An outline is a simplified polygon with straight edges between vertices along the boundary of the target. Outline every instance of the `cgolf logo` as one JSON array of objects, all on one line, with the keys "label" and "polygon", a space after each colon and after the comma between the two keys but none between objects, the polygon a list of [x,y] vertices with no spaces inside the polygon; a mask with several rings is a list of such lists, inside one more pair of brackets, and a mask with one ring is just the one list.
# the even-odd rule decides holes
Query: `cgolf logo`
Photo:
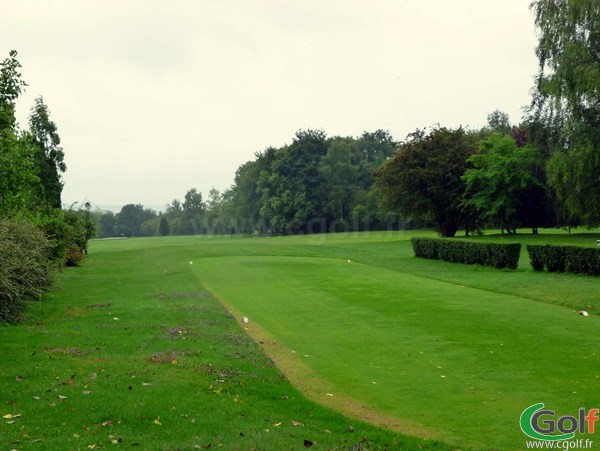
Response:
[{"label": "cgolf logo", "polygon": [[591,434],[595,434],[595,424],[599,419],[600,409],[596,408],[590,409],[586,412],[586,408],[580,408],[577,416],[571,416],[567,415],[556,418],[554,410],[544,409],[544,403],[537,403],[526,408],[522,413],[520,419],[520,427],[524,434],[533,439],[548,441],[565,441],[570,440],[574,437],[576,432],[583,434],[586,433]]}]

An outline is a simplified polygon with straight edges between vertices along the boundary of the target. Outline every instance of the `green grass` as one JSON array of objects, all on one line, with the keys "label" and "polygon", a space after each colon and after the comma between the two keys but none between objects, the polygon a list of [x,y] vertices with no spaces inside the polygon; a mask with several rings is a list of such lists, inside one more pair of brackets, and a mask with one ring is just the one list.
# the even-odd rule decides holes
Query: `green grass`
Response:
[{"label": "green grass", "polygon": [[[220,298],[237,317],[249,316],[248,332],[257,338],[275,361],[311,399],[413,434],[434,438],[463,447],[510,449],[523,448],[525,437],[518,428],[518,417],[524,408],[539,401],[560,414],[575,414],[578,408],[600,406],[600,363],[595,351],[599,348],[600,280],[592,277],[532,272],[523,253],[518,271],[506,271],[413,258],[408,235],[400,232],[261,238],[217,237],[183,237],[93,241],[86,266],[62,273],[58,288],[42,303],[31,306],[26,323],[0,329],[4,360],[0,368],[0,414],[22,414],[0,424],[0,442],[17,449],[29,449],[33,440],[42,438],[49,448],[81,448],[118,441],[116,445],[171,449],[222,444],[225,449],[262,449],[301,448],[306,438],[322,449],[352,447],[363,439],[376,445],[415,449],[422,441],[368,426],[310,402],[295,390],[206,288]],[[593,245],[599,234],[553,234],[504,238],[492,235],[477,239]],[[575,312],[584,308],[593,314],[586,319]]]},{"label": "green grass", "polygon": [[0,449],[88,449],[106,447],[148,449],[192,449],[196,448],[249,449],[301,449],[307,439],[318,449],[347,448],[361,443],[375,449],[389,447],[447,449],[446,445],[410,438],[351,419],[309,401],[291,386],[256,343],[249,338],[226,310],[203,288],[188,261],[207,244],[220,246],[218,241],[184,239],[100,241],[92,243],[89,259],[83,267],[63,270],[57,288],[40,303],[31,306],[22,324],[0,328],[2,355],[0,377]]}]

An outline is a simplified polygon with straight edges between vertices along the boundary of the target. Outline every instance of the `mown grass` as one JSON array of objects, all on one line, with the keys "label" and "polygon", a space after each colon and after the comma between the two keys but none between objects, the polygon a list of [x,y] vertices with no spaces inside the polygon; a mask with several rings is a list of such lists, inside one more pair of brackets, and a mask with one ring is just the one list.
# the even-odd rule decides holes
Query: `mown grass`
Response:
[{"label": "mown grass", "polygon": [[[420,446],[448,448],[365,425],[307,401],[286,380],[225,309],[205,290],[202,280],[239,316],[250,316],[249,331],[270,340],[262,344],[296,381],[311,397],[339,408],[358,408],[375,421],[397,419],[396,426],[416,435],[437,437],[449,443],[478,448],[519,449],[525,439],[518,429],[518,414],[531,403],[544,402],[560,414],[574,414],[579,407],[597,407],[600,366],[594,350],[598,349],[599,278],[532,272],[524,254],[516,272],[413,258],[408,235],[401,232],[261,238],[218,237],[182,237],[94,241],[86,266],[63,272],[58,289],[29,310],[26,323],[0,329],[4,358],[0,370],[0,413],[21,416],[2,419],[0,441],[12,448],[84,449],[90,446],[139,446],[147,450],[221,446],[225,449],[262,449],[303,448],[306,439],[319,448],[348,448],[359,444],[366,448],[415,449]],[[599,236],[556,233],[550,235],[476,238],[594,245]],[[575,313],[583,307],[593,315],[585,319]],[[302,386],[302,378],[323,387]]]},{"label": "mown grass", "polygon": [[[437,438],[461,445],[482,448],[517,449],[524,442],[517,421],[524,408],[540,400],[563,412],[576,411],[580,406],[600,403],[598,392],[600,370],[595,352],[598,344],[598,318],[584,318],[567,309],[522,298],[400,273],[341,259],[305,257],[214,257],[197,262],[199,277],[213,290],[268,331],[290,350],[289,358],[300,359],[337,390],[377,410],[410,423],[407,427],[427,431]],[[315,398],[328,399],[315,386]],[[231,274],[235,274],[236,284],[230,283]],[[556,356],[565,356],[564,362]]]},{"label": "mown grass", "polygon": [[447,449],[448,445],[408,437],[351,419],[309,401],[292,387],[255,342],[248,337],[228,312],[204,288],[195,276],[189,260],[209,242],[219,246],[218,241],[182,239],[104,241],[92,243],[90,255],[84,267],[65,270],[60,276],[58,287],[40,303],[31,306],[23,323],[1,328],[2,363],[0,367],[0,443],[2,449],[96,449],[105,447],[151,449],[299,449],[312,444],[317,449],[342,449],[360,445],[370,448]]}]

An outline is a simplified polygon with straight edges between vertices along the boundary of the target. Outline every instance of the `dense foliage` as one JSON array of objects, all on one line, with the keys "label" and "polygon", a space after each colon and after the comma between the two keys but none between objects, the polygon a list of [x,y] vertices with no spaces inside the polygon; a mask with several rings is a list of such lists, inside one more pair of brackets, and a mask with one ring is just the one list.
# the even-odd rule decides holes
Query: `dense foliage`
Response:
[{"label": "dense foliage", "polygon": [[30,223],[23,221],[11,221],[0,219],[0,323],[13,322],[19,319],[19,315],[22,309],[29,301],[37,299],[51,286],[53,269],[51,262],[51,247],[49,242],[41,231]]},{"label": "dense foliage", "polygon": [[411,243],[416,256],[421,258],[438,259],[454,263],[475,264],[494,267],[500,269],[504,268],[513,269],[517,268],[520,255],[521,244],[517,243],[502,244],[504,243],[472,242],[455,240],[412,237]]},{"label": "dense foliage", "polygon": [[528,245],[527,250],[529,255],[532,268],[537,271],[542,271],[545,269],[550,272],[566,272],[596,276],[600,276],[600,249],[585,247],[568,246],[546,245]]},{"label": "dense foliage", "polygon": [[132,236],[249,233],[284,234],[356,230],[385,227],[398,223],[395,214],[381,207],[373,173],[395,151],[397,144],[387,131],[366,132],[360,137],[328,137],[322,130],[301,130],[296,133],[291,144],[278,148],[270,147],[255,154],[255,160],[244,163],[236,171],[234,185],[223,192],[213,188],[206,199],[195,187],[187,191],[182,202],[175,198],[161,214],[137,204],[125,205],[117,215],[107,211],[97,218],[99,237]]},{"label": "dense foliage", "polygon": [[556,192],[560,201],[566,206],[570,214],[580,217],[586,225],[600,225],[600,186],[597,182],[597,175],[600,170],[598,151],[600,147],[600,42],[600,3],[596,0],[536,0],[532,4],[539,41],[536,51],[539,61],[539,68],[530,115],[533,120],[543,124],[551,152],[548,164],[549,182]]},{"label": "dense foliage", "polygon": [[465,211],[460,204],[465,188],[465,184],[462,177],[467,168],[467,160],[476,152],[476,140],[462,128],[454,130],[441,127],[436,127],[428,133],[424,130],[418,130],[409,137],[377,173],[377,181],[385,205],[391,209],[397,209],[402,215],[435,221],[443,237],[453,237],[465,218]]},{"label": "dense foliage", "polygon": [[11,51],[8,57],[0,63],[0,321],[4,322],[17,320],[19,313],[28,300],[39,298],[43,291],[50,287],[51,270],[65,265],[71,266],[80,264],[87,251],[87,242],[95,233],[90,214],[90,205],[77,209],[61,210],[62,174],[67,170],[56,124],[50,118],[50,111],[43,101],[42,97],[38,97],[30,111],[29,130],[19,130],[15,116],[16,101],[26,85],[22,79],[16,51]]}]

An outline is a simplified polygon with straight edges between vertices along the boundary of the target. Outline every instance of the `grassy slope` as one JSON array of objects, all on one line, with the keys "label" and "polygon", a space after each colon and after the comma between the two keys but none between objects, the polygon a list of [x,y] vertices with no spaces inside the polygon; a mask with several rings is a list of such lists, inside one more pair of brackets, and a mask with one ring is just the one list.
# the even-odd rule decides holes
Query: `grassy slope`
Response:
[{"label": "grassy slope", "polygon": [[[388,446],[410,449],[425,445],[421,439],[411,439],[349,419],[308,401],[293,388],[216,300],[205,291],[191,270],[190,254],[197,254],[209,241],[186,239],[94,241],[89,258],[84,267],[65,270],[59,277],[58,288],[41,303],[32,305],[23,324],[0,328],[1,363],[0,371],[0,448],[5,449],[88,449],[106,446],[147,449],[189,449],[194,448],[263,449],[304,448],[304,440],[310,440],[318,449],[350,447],[358,443],[371,443],[372,448]],[[425,447],[447,449],[445,445],[426,442]]]}]

